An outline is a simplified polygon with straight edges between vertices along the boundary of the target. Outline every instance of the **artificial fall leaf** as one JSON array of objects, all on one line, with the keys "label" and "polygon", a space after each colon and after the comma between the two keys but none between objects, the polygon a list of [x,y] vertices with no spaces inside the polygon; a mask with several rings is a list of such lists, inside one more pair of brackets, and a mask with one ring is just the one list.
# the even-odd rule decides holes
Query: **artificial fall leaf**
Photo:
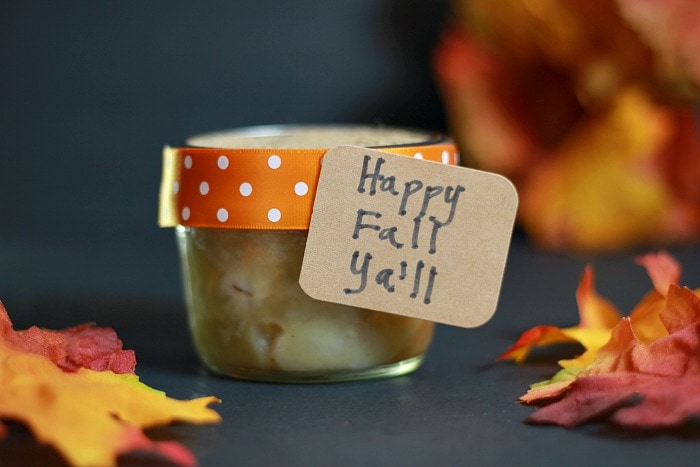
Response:
[{"label": "artificial fall leaf", "polygon": [[536,404],[540,401],[563,395],[562,399],[552,403],[534,413],[528,420],[534,423],[549,423],[572,427],[596,418],[607,417],[618,425],[634,427],[655,428],[675,425],[700,414],[700,394],[698,390],[700,382],[700,298],[691,290],[670,285],[667,304],[661,315],[669,334],[647,345],[641,343],[634,334],[629,319],[622,320],[616,327],[608,344],[600,349],[594,361],[567,382],[558,381],[553,389],[546,384],[535,387],[521,399],[526,402]]},{"label": "artificial fall leaf", "polygon": [[114,330],[110,328],[98,327],[87,324],[69,328],[59,331],[41,329],[35,326],[23,331],[15,331],[4,306],[0,302],[0,339],[8,346],[18,351],[35,353],[44,356],[66,371],[74,371],[80,368],[87,368],[98,371],[110,370],[116,373],[133,373],[136,364],[135,355],[132,350],[122,350],[122,342],[118,338]]},{"label": "artificial fall leaf", "polygon": [[[481,46],[475,38],[461,30],[448,30],[443,36],[434,57],[434,65],[444,98],[444,104],[451,121],[452,131],[457,144],[463,149],[461,155],[468,165],[514,177],[538,157],[533,134],[537,132],[525,123],[535,121],[527,111],[537,109],[526,100],[528,94],[519,92],[518,85],[522,82],[514,82],[513,70],[490,51]],[[552,89],[563,89],[554,82],[549,84]],[[553,118],[554,125],[568,118]],[[551,131],[552,124],[545,131]],[[554,108],[548,111],[556,113]]]},{"label": "artificial fall leaf", "polygon": [[621,250],[653,244],[681,244],[700,239],[700,135],[696,102],[700,97],[700,60],[695,50],[700,31],[697,26],[700,10],[686,0],[502,0],[456,0],[452,2],[454,19],[435,49],[433,67],[452,134],[467,165],[505,175],[515,183],[521,199],[517,221],[537,246],[553,250],[595,252]]},{"label": "artificial fall leaf", "polygon": [[[191,453],[180,443],[151,441],[141,429],[174,422],[209,423],[220,421],[220,415],[206,406],[219,400],[213,397],[204,397],[186,401],[172,399],[140,382],[135,373],[118,374],[110,370],[96,371],[84,367],[65,369],[44,354],[57,355],[43,346],[29,345],[21,340],[22,332],[13,331],[5,310],[0,302],[0,314],[5,315],[0,340],[0,417],[25,423],[39,441],[54,446],[73,466],[114,466],[118,455],[133,451],[146,451],[160,455],[179,465],[195,465],[196,461]],[[0,435],[5,437],[7,429],[0,424]],[[46,336],[57,337],[50,333]]]},{"label": "artificial fall leaf", "polygon": [[[522,363],[534,347],[570,342],[577,342],[587,350],[578,357],[558,362],[564,368],[580,367],[591,363],[595,357],[598,350],[609,341],[612,330],[620,320],[622,315],[614,304],[597,293],[594,282],[594,271],[591,265],[587,265],[581,278],[576,293],[579,315],[579,324],[573,327],[561,328],[549,325],[537,326],[523,333],[513,346],[506,350],[498,359],[511,359]],[[681,267],[671,255],[663,251],[658,253],[644,255],[637,258],[636,262],[645,268],[655,287],[630,313],[630,318],[637,334],[641,336],[644,343],[668,335],[659,317],[665,303],[665,292],[661,293],[658,289],[667,290],[669,285],[678,283],[681,275]]]},{"label": "artificial fall leaf", "polygon": [[700,62],[694,46],[700,39],[700,12],[694,3],[683,0],[616,0],[620,10],[620,14],[628,23],[650,47],[658,58],[655,66],[661,78],[668,80],[685,90],[690,91],[688,81],[700,82]]},{"label": "artificial fall leaf", "polygon": [[620,314],[612,303],[597,294],[594,287],[594,272],[592,266],[587,266],[582,276],[576,293],[579,312],[579,324],[573,327],[563,328],[547,325],[537,326],[523,333],[516,343],[500,356],[499,359],[512,359],[519,363],[525,360],[533,347],[569,342],[579,342],[586,350],[585,354],[575,359],[559,362],[564,367],[581,365],[586,362],[591,361],[596,352],[609,338],[611,329],[620,318]]},{"label": "artificial fall leaf", "polygon": [[643,244],[662,234],[666,236],[676,235],[665,231],[668,209],[673,203],[673,194],[657,157],[671,141],[672,130],[672,111],[654,103],[639,88],[624,88],[611,101],[607,110],[589,118],[571,131],[548,160],[540,162],[538,168],[522,185],[520,222],[538,244],[562,248],[566,245],[576,245],[580,250],[593,251],[600,249],[621,249],[631,244]]},{"label": "artificial fall leaf", "polygon": [[[656,290],[639,302],[654,309],[657,326],[664,328],[662,332],[656,331],[658,337],[649,339],[650,333],[648,329],[646,342],[639,338],[634,314],[621,319],[611,331],[609,341],[598,350],[590,363],[581,367],[563,369],[550,380],[536,384],[520,399],[524,403],[544,406],[527,418],[528,422],[572,427],[594,420],[607,420],[620,426],[640,428],[658,428],[674,426],[700,415],[700,292],[673,284],[673,279],[680,277],[680,270],[673,258],[666,254],[644,256],[637,261],[648,269],[656,287],[669,284],[663,295]],[[640,309],[638,304],[633,313]]]}]

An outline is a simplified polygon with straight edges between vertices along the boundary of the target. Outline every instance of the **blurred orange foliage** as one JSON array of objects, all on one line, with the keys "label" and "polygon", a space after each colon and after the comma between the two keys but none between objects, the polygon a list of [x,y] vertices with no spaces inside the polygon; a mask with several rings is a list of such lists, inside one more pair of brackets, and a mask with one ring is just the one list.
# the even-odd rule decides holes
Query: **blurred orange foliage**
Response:
[{"label": "blurred orange foliage", "polygon": [[601,252],[649,245],[685,243],[700,240],[700,122],[697,110],[700,79],[700,56],[692,50],[700,40],[700,11],[693,2],[681,0],[457,0],[453,2],[454,20],[435,50],[434,68],[452,134],[460,148],[466,165],[507,175],[517,186],[521,200],[518,224],[542,247],[554,250]]}]

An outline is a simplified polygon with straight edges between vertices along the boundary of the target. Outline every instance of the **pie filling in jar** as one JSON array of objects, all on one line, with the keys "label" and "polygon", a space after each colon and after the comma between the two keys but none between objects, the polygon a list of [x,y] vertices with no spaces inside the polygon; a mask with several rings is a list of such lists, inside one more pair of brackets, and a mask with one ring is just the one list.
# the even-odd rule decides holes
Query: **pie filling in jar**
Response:
[{"label": "pie filling in jar", "polygon": [[[434,322],[316,300],[305,294],[298,283],[307,237],[308,222],[323,151],[339,145],[353,145],[422,156],[434,153],[438,162],[456,164],[458,156],[451,142],[443,137],[415,130],[347,125],[343,126],[275,126],[253,127],[192,137],[185,148],[166,148],[164,152],[164,175],[161,190],[161,226],[174,226],[182,267],[184,292],[192,337],[201,360],[213,372],[239,379],[275,382],[327,382],[398,376],[412,372],[420,366],[433,338]],[[302,158],[311,169],[305,180],[303,173],[285,174],[281,172],[299,164],[291,158]],[[274,196],[281,198],[279,208],[267,206],[262,191],[277,190]],[[284,192],[287,183],[268,179],[266,171],[275,176],[290,176],[289,193]],[[294,208],[301,211],[301,222],[287,224]],[[211,200],[223,192],[219,205]],[[191,186],[191,201],[187,197],[187,186]],[[306,204],[294,207],[297,200]],[[253,222],[258,214],[261,220]]]}]

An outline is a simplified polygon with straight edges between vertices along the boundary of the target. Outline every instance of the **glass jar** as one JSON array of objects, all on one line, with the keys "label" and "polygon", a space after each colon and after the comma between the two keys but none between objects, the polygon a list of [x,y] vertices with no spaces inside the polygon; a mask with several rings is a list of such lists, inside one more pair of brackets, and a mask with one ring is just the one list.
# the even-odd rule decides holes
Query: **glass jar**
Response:
[{"label": "glass jar", "polygon": [[[262,180],[251,184],[245,174],[220,183],[244,198],[227,200],[228,208],[202,207],[197,211],[209,210],[216,220],[196,220],[194,204],[216,190],[211,181],[214,176],[200,171],[190,183],[186,179],[203,154],[210,154],[221,172],[235,169],[237,158],[225,148],[245,149],[241,155],[247,163],[258,156],[265,171],[271,169],[270,156],[278,157],[285,166],[288,148],[297,148],[295,155],[311,160],[312,173],[304,183],[306,189],[299,189],[299,182],[294,182],[297,197],[302,191],[312,204],[320,159],[324,151],[310,151],[314,148],[327,148],[343,144],[382,147],[387,150],[425,158],[426,154],[445,163],[457,163],[457,156],[451,142],[421,132],[349,126],[316,127],[258,127],[191,138],[187,149],[166,148],[165,169],[161,194],[161,225],[174,225],[182,266],[184,290],[193,340],[199,356],[208,368],[219,374],[241,379],[277,382],[330,382],[402,375],[419,368],[432,339],[435,323],[414,318],[315,300],[304,293],[298,282],[306,243],[310,204],[304,205],[307,220],[296,224],[286,224],[277,217],[271,217],[266,206],[258,206],[267,214],[267,223],[249,225],[250,212],[244,215],[245,221],[232,220],[235,211],[251,211],[244,207],[254,193],[267,189],[281,189],[282,183],[276,182],[266,189]],[[189,183],[198,192],[189,201],[182,188]],[[217,148],[212,152],[196,152],[195,147]]]}]

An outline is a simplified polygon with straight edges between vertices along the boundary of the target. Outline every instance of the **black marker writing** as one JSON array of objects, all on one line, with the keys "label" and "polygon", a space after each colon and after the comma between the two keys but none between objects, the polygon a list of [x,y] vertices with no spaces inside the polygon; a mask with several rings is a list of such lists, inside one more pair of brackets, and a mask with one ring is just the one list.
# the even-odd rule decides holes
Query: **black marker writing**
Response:
[{"label": "black marker writing", "polygon": [[380,173],[381,166],[385,162],[384,158],[379,157],[375,163],[374,172],[368,174],[369,163],[372,157],[366,154],[364,157],[362,171],[357,191],[360,193],[366,193],[365,182],[369,178],[371,181],[369,195],[372,196],[376,194],[377,182],[380,182],[380,190],[387,192],[395,196],[399,194],[395,187],[396,179],[394,176],[386,176]]},{"label": "black marker writing", "polygon": [[[466,189],[462,186],[458,185],[455,187],[447,187],[444,198],[446,203],[450,203],[450,211],[448,217],[445,221],[438,221],[435,216],[429,216],[429,220],[433,223],[433,228],[431,233],[429,251],[430,254],[434,254],[437,249],[437,234],[439,229],[450,224],[454,217],[459,196]],[[451,197],[450,193],[453,191],[455,192]]]},{"label": "black marker writing", "polygon": [[[461,193],[467,191],[462,185],[429,185],[418,179],[399,181],[390,172],[390,165],[384,157],[375,157],[366,154],[363,159],[362,168],[356,192],[370,196],[397,198],[398,210],[394,212],[406,220],[402,222],[394,216],[387,216],[395,225],[388,225],[376,203],[371,205],[377,210],[358,209],[352,235],[352,239],[359,239],[361,234],[387,242],[396,250],[401,250],[408,243],[413,251],[422,248],[430,255],[437,254],[439,232],[454,221]],[[399,261],[398,268],[387,267],[382,258],[375,260],[369,251],[363,255],[357,250],[353,253],[350,263],[350,272],[359,278],[359,287],[343,289],[346,294],[360,294],[372,283],[382,287],[387,293],[395,293],[403,283],[410,291],[409,297],[416,300],[421,294],[423,304],[430,304],[438,275],[437,268],[426,264],[422,259],[415,258],[410,265],[408,261]],[[423,242],[428,242],[426,250]],[[389,206],[385,203],[378,206]]]},{"label": "black marker writing", "polygon": [[377,219],[382,217],[381,213],[359,209],[357,215],[354,232],[353,233],[352,238],[355,239],[359,238],[359,230],[367,228],[377,231],[381,229],[381,226],[374,224],[367,224],[363,223],[364,217],[367,216],[371,216]]},{"label": "black marker writing", "polygon": [[416,298],[417,295],[419,290],[421,275],[422,275],[422,271],[424,267],[424,262],[419,260],[416,267],[416,271],[414,279],[414,286],[413,291],[410,295],[411,298]]},{"label": "black marker writing", "polygon": [[407,214],[406,207],[409,197],[421,190],[423,186],[422,182],[418,180],[412,180],[404,184],[404,193],[402,197],[401,203],[398,211],[401,216]]},{"label": "black marker writing", "polygon": [[[360,276],[360,283],[359,287],[355,289],[347,288],[343,289],[345,294],[358,294],[364,291],[368,284],[368,278],[373,277],[376,284],[381,286],[389,293],[395,293],[397,283],[401,282],[407,279],[409,275],[408,270],[408,263],[402,260],[399,265],[400,269],[398,276],[395,275],[396,270],[392,268],[385,268],[381,269],[375,274],[372,270],[371,264],[374,256],[370,253],[365,253],[362,261],[362,265],[358,267],[358,262],[360,257],[360,253],[357,249],[353,254],[350,264],[350,270],[352,274]],[[413,270],[413,290],[409,296],[413,299],[417,298],[421,291],[426,265],[422,260],[417,261]],[[430,304],[436,276],[438,275],[436,266],[431,266],[428,273],[427,282],[423,296],[423,304]],[[393,277],[397,277],[398,281],[392,281]]]},{"label": "black marker writing", "polygon": [[351,264],[350,269],[353,274],[361,274],[361,282],[359,288],[355,289],[345,288],[344,291],[345,294],[354,294],[362,292],[365,289],[367,281],[367,276],[369,268],[369,264],[373,256],[369,253],[366,253],[364,257],[363,263],[361,268],[357,269],[357,263],[359,256],[359,251],[355,251],[352,256]]},{"label": "black marker writing", "polygon": [[391,277],[394,273],[394,269],[387,268],[380,271],[376,276],[375,281],[378,285],[383,285],[384,289],[391,293],[395,292],[395,287],[390,282]]}]

